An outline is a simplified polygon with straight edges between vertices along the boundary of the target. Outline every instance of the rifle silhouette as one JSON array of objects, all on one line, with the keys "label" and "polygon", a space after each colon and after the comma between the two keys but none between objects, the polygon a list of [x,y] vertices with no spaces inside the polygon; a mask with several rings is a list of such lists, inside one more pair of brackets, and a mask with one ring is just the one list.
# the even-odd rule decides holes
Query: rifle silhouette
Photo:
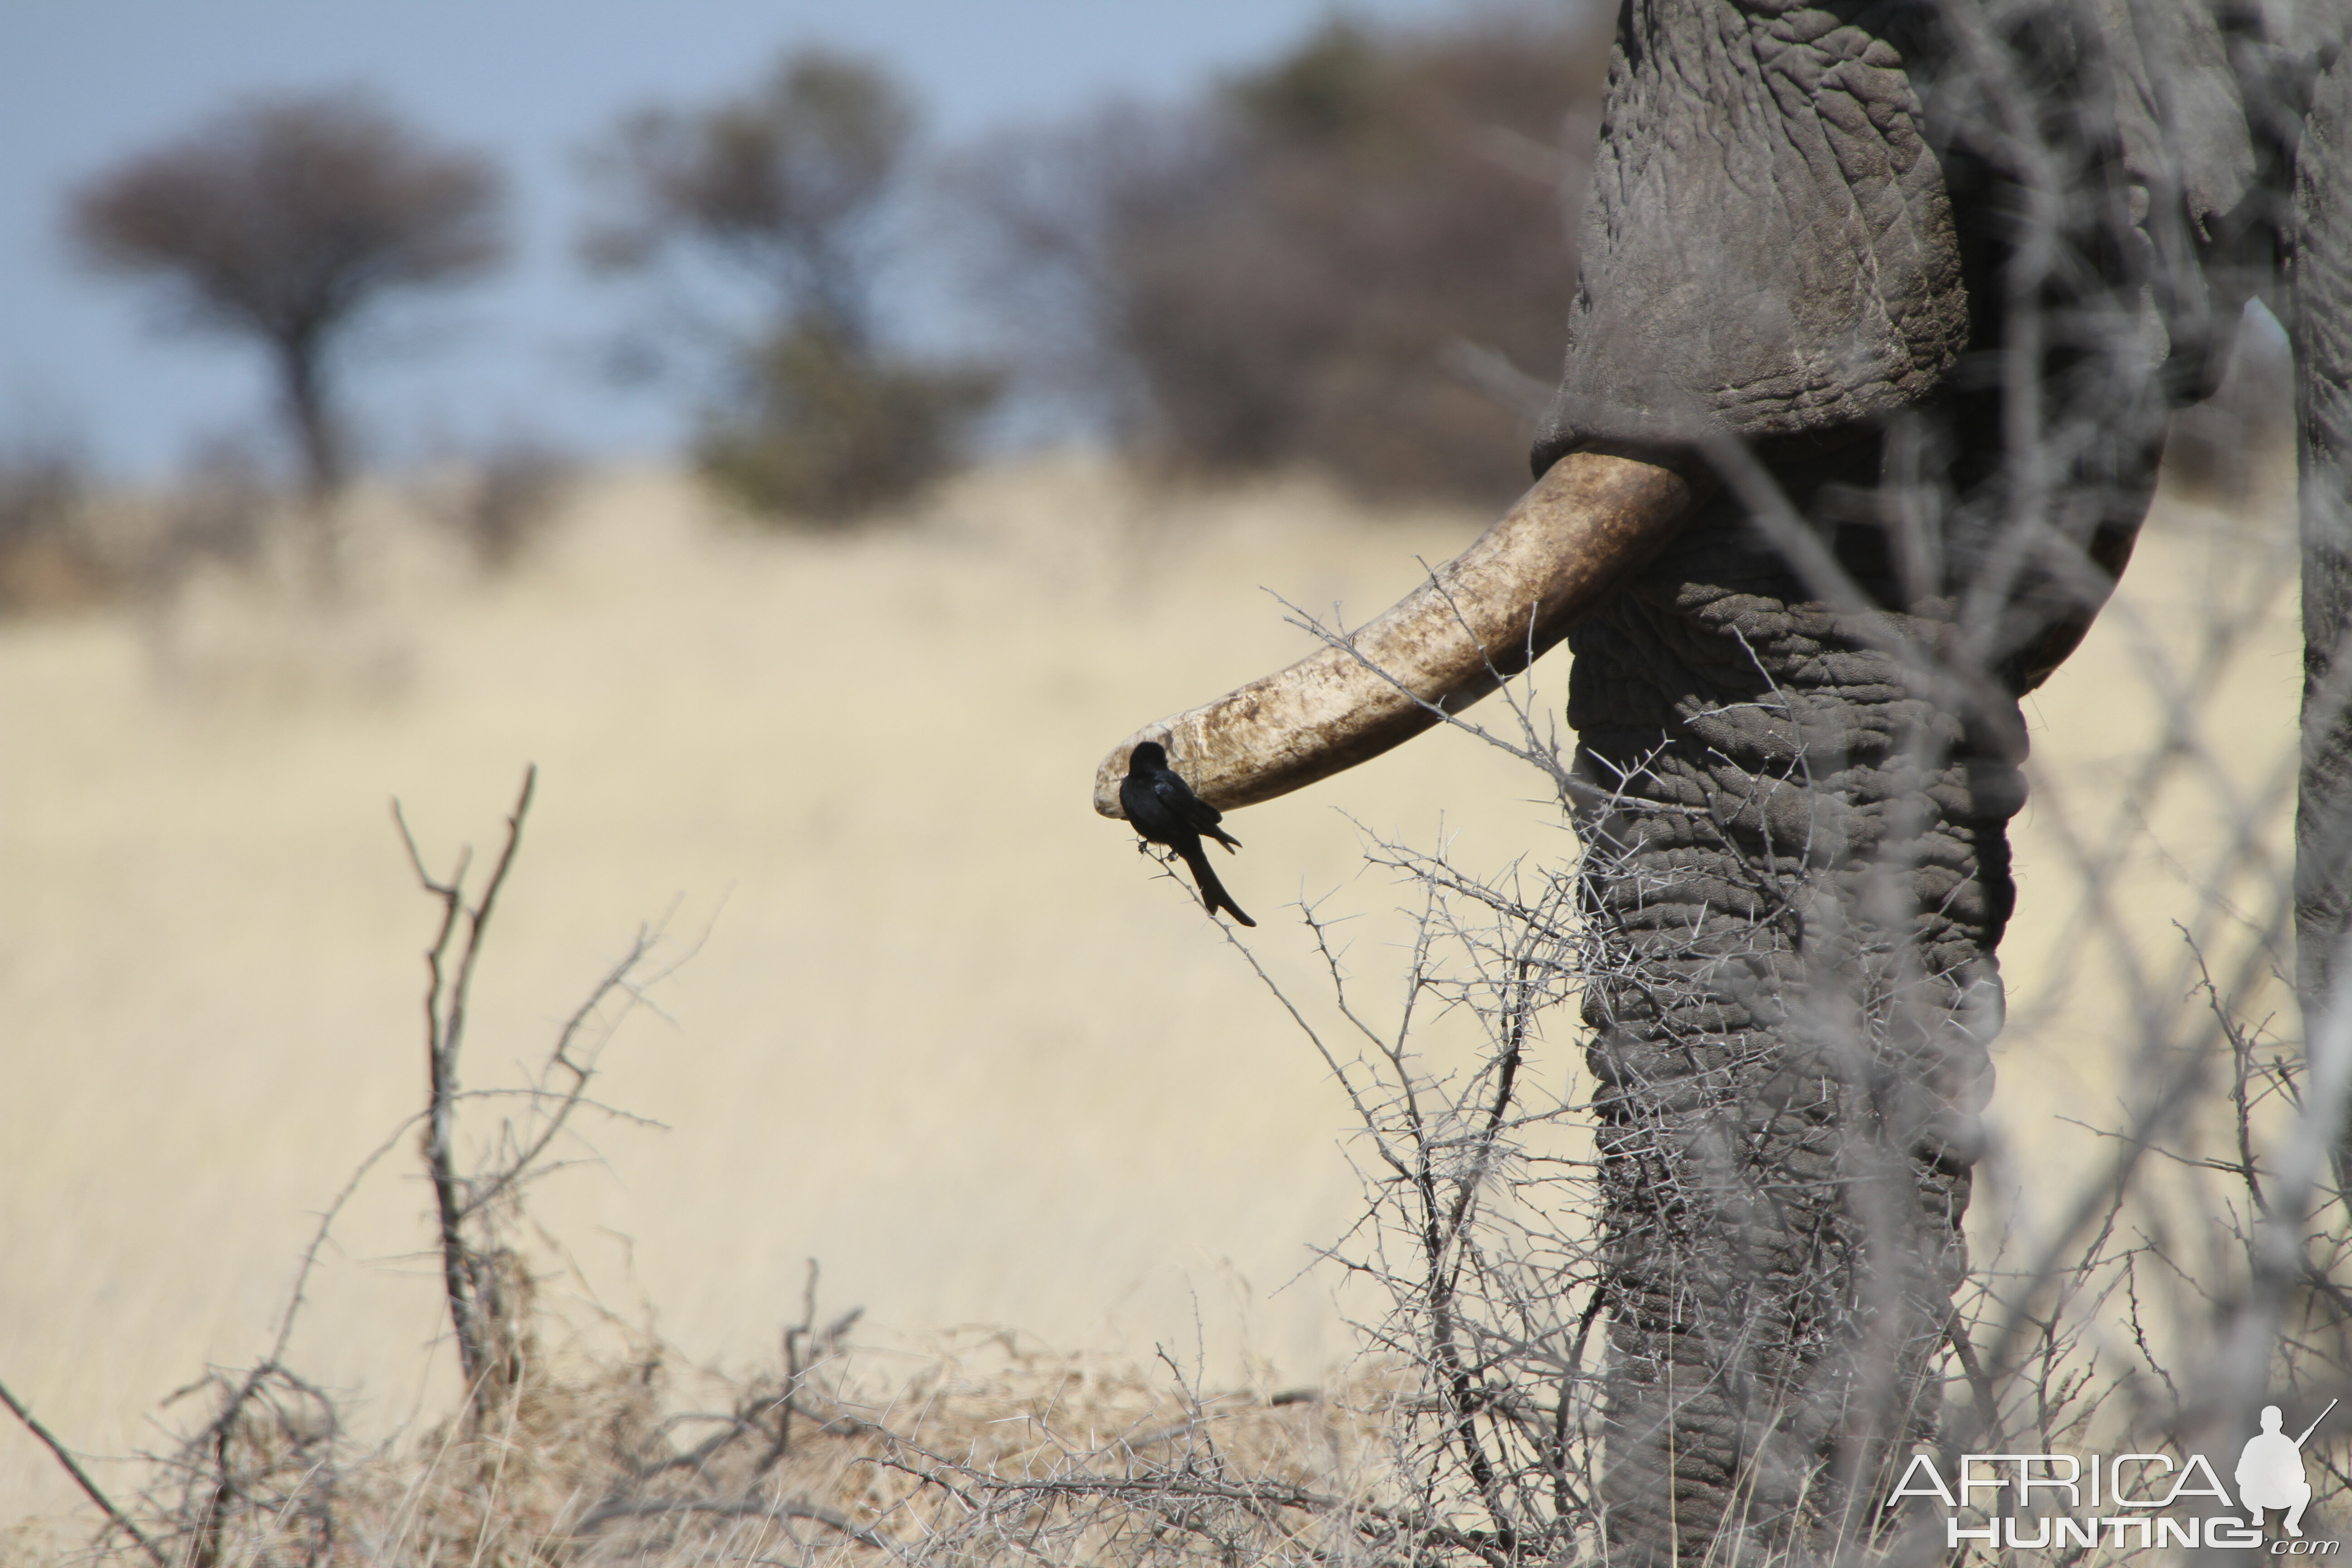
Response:
[{"label": "rifle silhouette", "polygon": [[2294,1440],[2298,1450],[2332,1409],[2339,1403],[2339,1399],[2332,1398],[2321,1414],[2299,1436]]}]

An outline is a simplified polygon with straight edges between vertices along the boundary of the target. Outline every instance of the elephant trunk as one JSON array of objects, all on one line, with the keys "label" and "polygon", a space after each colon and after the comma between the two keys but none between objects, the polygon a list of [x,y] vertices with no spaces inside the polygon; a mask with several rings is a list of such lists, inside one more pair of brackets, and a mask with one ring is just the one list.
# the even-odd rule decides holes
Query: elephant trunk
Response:
[{"label": "elephant trunk", "polygon": [[1587,449],[1565,455],[1486,532],[1394,607],[1332,646],[1203,705],[1154,722],[1118,744],[1097,768],[1093,804],[1105,816],[1122,817],[1118,788],[1135,744],[1157,740],[1196,794],[1222,810],[1255,804],[1318,781],[1385,752],[1487,694],[1562,638],[1576,617],[1661,549],[1712,485],[1686,468]]},{"label": "elephant trunk", "polygon": [[[1703,510],[1664,557],[1595,611],[1575,632],[1569,721],[1579,735],[1584,906],[1599,954],[1584,996],[1602,1184],[1603,1287],[1611,1328],[1602,1500],[1611,1561],[1635,1564],[1838,1558],[1878,1540],[1894,1464],[1938,1430],[1937,1365],[1967,1264],[1962,1227],[2003,1002],[1994,952],[2013,902],[2005,824],[2023,803],[2022,729],[2011,698],[1997,712],[1956,698],[1938,656],[1960,641],[1950,598],[1906,595],[1873,528],[1823,529],[1874,613],[1832,609],[1727,500]],[[1779,476],[1800,514],[1853,513],[1878,461],[1870,446]]]}]

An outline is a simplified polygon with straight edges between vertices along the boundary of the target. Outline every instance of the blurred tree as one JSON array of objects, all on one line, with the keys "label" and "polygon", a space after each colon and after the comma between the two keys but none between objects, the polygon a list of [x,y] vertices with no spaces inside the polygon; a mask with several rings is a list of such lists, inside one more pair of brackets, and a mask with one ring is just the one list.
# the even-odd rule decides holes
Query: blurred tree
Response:
[{"label": "blurred tree", "polygon": [[1567,13],[1491,16],[1444,31],[1404,35],[1335,19],[1286,58],[1172,111],[1110,110],[1072,126],[999,139],[967,159],[959,180],[981,227],[982,289],[1005,310],[1024,368],[1080,393],[1126,442],[1184,468],[1240,471],[1299,461],[1325,468],[1363,491],[1439,493],[1488,501],[1524,487],[1526,438],[1554,376],[1575,277],[1573,237],[1607,66],[1610,16],[1582,5]]},{"label": "blurred tree", "polygon": [[971,423],[990,401],[993,380],[971,370],[926,367],[893,355],[878,341],[872,286],[887,251],[885,217],[906,176],[918,117],[906,92],[873,64],[814,48],[788,55],[751,94],[699,110],[649,110],[629,117],[595,160],[595,171],[616,199],[617,211],[589,229],[584,248],[593,266],[640,273],[675,251],[717,261],[751,282],[761,296],[758,324],[725,343],[727,395],[705,413],[697,449],[706,474],[759,510],[807,521],[848,520],[911,493],[956,461]]},{"label": "blurred tree", "polygon": [[817,319],[803,318],[763,344],[744,367],[744,395],[735,406],[709,414],[698,448],[699,461],[713,479],[759,510],[778,516],[854,518],[887,504],[946,472],[960,451],[965,428],[992,401],[997,381],[986,372],[908,365],[884,358]]},{"label": "blurred tree", "polygon": [[173,141],[103,172],[72,197],[69,226],[84,255],[102,268],[163,283],[182,323],[255,339],[268,352],[314,521],[321,583],[335,581],[335,550],[330,502],[347,479],[348,447],[333,383],[337,357],[352,327],[390,294],[452,283],[483,271],[501,256],[501,184],[495,167],[481,155],[436,148],[379,105],[347,95],[260,100],[226,111]]}]

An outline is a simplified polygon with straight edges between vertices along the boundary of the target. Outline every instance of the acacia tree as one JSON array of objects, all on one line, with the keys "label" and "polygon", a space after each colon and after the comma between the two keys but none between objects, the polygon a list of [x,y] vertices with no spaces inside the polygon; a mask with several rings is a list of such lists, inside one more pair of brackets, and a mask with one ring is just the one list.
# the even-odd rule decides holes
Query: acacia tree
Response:
[{"label": "acacia tree", "polygon": [[284,423],[299,462],[322,583],[336,574],[331,502],[348,477],[350,452],[335,384],[341,353],[353,328],[393,295],[455,283],[482,272],[502,255],[502,186],[496,167],[482,154],[437,147],[378,104],[341,95],[261,99],[233,108],[97,175],[72,196],[68,224],[79,251],[99,268],[160,285],[175,324],[247,339],[268,353]]},{"label": "acacia tree", "polygon": [[711,261],[750,285],[756,300],[751,329],[728,334],[724,346],[730,393],[706,414],[697,447],[706,473],[765,511],[847,517],[905,495],[950,465],[964,430],[989,400],[992,379],[971,371],[919,366],[891,354],[878,342],[873,281],[887,255],[887,209],[908,174],[918,117],[908,95],[872,63],[809,48],[787,56],[751,92],[699,110],[648,109],[625,119],[593,163],[613,207],[586,235],[587,258],[601,269],[643,274],[671,258]]}]

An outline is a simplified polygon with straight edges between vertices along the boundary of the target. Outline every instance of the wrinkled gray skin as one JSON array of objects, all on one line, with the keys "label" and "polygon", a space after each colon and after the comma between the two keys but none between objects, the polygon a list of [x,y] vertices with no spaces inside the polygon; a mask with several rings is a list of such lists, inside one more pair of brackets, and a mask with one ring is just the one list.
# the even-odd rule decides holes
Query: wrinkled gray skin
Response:
[{"label": "wrinkled gray skin", "polygon": [[[2315,621],[2318,683],[2352,599],[2338,480],[2352,443],[2352,202],[2344,157],[2347,68],[2331,65],[2341,0],[2293,10],[2202,0],[1804,5],[1768,0],[1626,0],[1621,14],[1564,379],[1536,466],[1580,445],[1716,466],[1727,485],[1664,553],[1576,629],[1570,713],[1588,784],[1586,901],[1603,935],[1608,978],[1586,993],[1601,1129],[1610,1353],[1603,1499],[1611,1563],[1743,1563],[1883,1544],[1890,1466],[1939,1427],[1938,1363],[1966,1258],[1961,1228],[2002,1003],[1995,952],[2013,901],[2005,826],[2024,802],[2019,700],[2074,646],[2125,563],[2152,487],[2167,413],[2211,391],[2249,293],[2267,289],[2301,355]],[[2303,818],[2306,954],[2334,951],[2352,748],[2331,719],[2318,724]],[[2293,261],[2300,301],[2273,288],[2298,191],[2306,226]]]}]

